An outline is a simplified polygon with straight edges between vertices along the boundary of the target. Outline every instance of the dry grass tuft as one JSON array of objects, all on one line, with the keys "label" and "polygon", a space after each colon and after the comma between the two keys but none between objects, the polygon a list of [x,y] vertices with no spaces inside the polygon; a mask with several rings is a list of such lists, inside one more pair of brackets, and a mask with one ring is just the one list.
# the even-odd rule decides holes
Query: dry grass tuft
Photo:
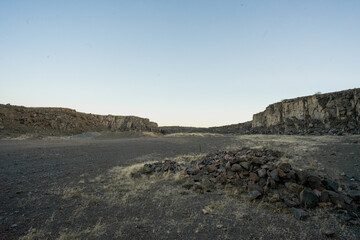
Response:
[{"label": "dry grass tuft", "polygon": [[28,231],[26,235],[19,237],[19,240],[27,240],[40,239],[44,237],[45,233],[46,232],[42,229],[36,229],[31,227]]}]

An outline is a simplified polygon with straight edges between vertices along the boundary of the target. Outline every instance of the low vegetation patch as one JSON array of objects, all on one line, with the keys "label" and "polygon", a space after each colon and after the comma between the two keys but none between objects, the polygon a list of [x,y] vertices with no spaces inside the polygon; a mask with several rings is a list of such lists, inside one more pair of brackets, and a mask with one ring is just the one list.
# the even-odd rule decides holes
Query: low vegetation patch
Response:
[{"label": "low vegetation patch", "polygon": [[293,168],[291,164],[278,161],[281,153],[263,148],[262,150],[256,149],[242,148],[236,151],[217,151],[209,154],[198,160],[188,161],[179,161],[166,160],[162,162],[157,162],[144,164],[140,169],[132,172],[131,177],[136,178],[146,175],[150,177],[157,176],[172,177],[177,180],[181,179],[184,182],[182,186],[185,190],[192,190],[200,194],[206,192],[210,192],[214,189],[220,187],[224,188],[232,195],[237,195],[242,193],[242,196],[253,202],[260,202],[273,204],[278,208],[289,208],[296,219],[305,219],[314,208],[321,208],[338,213],[340,218],[349,224],[360,225],[359,211],[360,203],[360,191],[359,186],[354,185],[348,186],[342,185],[326,176],[320,175],[303,170]]}]

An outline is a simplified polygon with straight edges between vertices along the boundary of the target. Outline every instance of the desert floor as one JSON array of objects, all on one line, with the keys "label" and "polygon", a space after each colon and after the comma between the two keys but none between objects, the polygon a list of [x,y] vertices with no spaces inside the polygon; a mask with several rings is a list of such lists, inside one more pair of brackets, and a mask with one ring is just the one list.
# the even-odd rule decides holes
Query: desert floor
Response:
[{"label": "desert floor", "polygon": [[93,133],[70,137],[58,137],[39,139],[16,139],[0,140],[0,239],[328,239],[324,232],[334,231],[334,239],[360,239],[360,227],[348,224],[338,220],[336,214],[325,209],[318,208],[311,211],[311,216],[305,220],[296,220],[288,209],[279,209],[275,205],[259,202],[249,202],[238,189],[228,186],[200,194],[183,188],[183,179],[170,175],[132,178],[130,173],[139,168],[146,162],[162,161],[168,159],[179,161],[197,160],[209,152],[217,150],[234,150],[241,147],[266,148],[280,151],[282,155],[280,161],[289,162],[293,167],[307,169],[325,174],[345,185],[353,177],[352,184],[359,184],[360,168],[360,136],[296,136],[248,135],[180,134],[161,136],[150,134],[97,134]]}]

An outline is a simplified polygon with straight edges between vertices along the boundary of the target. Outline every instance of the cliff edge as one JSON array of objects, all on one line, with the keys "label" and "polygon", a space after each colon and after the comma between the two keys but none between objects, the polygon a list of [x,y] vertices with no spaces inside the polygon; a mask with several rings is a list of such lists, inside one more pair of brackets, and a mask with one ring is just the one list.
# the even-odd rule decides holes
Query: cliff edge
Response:
[{"label": "cliff edge", "polygon": [[324,94],[316,94],[314,95],[285,100],[268,106],[265,111],[253,115],[252,127],[252,131],[258,133],[265,133],[306,134],[317,133],[321,134],[325,133],[336,134],[349,133],[356,134],[360,133],[360,88]]},{"label": "cliff edge", "polygon": [[153,131],[158,128],[156,123],[149,121],[149,119],[132,116],[120,116],[106,115],[108,116],[81,113],[71,109],[63,108],[29,108],[21,106],[6,105],[0,104],[0,136],[4,137],[11,136],[9,137],[18,136],[24,134],[33,134],[39,136],[49,136],[72,135],[88,132],[103,131]]}]

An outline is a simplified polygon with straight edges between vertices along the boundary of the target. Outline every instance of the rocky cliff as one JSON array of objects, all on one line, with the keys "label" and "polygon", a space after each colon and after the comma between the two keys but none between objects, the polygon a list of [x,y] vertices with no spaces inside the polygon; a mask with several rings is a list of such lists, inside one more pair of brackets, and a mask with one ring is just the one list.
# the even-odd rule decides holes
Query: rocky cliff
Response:
[{"label": "rocky cliff", "polygon": [[4,105],[0,103],[0,136],[14,136],[24,134],[47,135],[70,135],[96,131],[153,131],[157,129],[157,124],[148,120],[148,119],[132,116],[118,116],[106,115],[108,116],[80,113],[75,111],[75,110],[63,108],[28,108],[20,106]]},{"label": "rocky cliff", "polygon": [[164,134],[181,133],[207,133],[228,134],[247,134],[251,132],[252,124],[251,120],[247,122],[241,123],[216,127],[201,128],[197,127],[192,127],[170,126],[163,126],[158,128],[159,132]]},{"label": "rocky cliff", "polygon": [[301,97],[294,99],[285,100],[268,106],[265,111],[254,115],[252,123],[252,132],[267,133],[329,133],[333,134],[350,133],[360,133],[360,88],[324,94],[316,94],[311,96]]}]

